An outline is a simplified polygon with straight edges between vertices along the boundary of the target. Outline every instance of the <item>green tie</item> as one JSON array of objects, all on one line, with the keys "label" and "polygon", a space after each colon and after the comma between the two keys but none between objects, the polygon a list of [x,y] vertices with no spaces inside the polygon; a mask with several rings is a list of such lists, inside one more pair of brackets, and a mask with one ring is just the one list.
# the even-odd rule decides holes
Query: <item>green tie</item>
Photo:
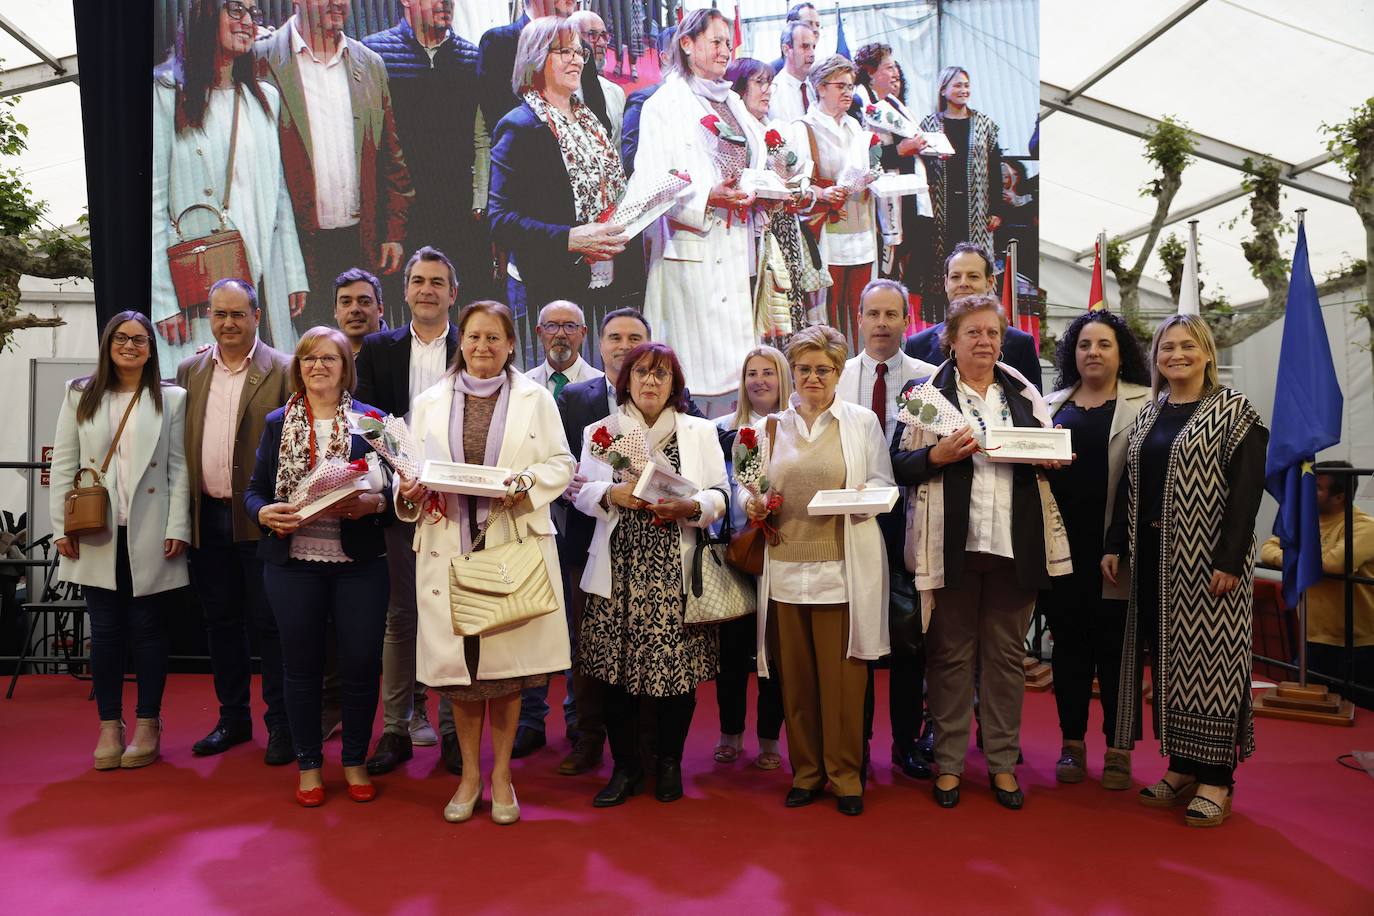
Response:
[{"label": "green tie", "polygon": [[562,371],[555,371],[550,377],[554,383],[553,395],[556,400],[568,382],[568,378]]}]

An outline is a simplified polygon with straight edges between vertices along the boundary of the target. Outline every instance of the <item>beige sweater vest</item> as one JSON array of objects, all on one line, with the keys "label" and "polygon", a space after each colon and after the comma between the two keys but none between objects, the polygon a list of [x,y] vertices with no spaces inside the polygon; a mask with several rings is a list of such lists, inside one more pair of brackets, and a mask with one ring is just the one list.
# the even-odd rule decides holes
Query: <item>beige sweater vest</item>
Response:
[{"label": "beige sweater vest", "polygon": [[843,516],[810,516],[806,508],[818,490],[844,488],[846,472],[839,432],[839,422],[833,418],[826,430],[812,442],[799,433],[790,416],[779,421],[769,471],[774,486],[783,496],[782,505],[776,514],[776,524],[781,535],[781,543],[770,548],[770,559],[788,562],[810,562],[844,560]]}]

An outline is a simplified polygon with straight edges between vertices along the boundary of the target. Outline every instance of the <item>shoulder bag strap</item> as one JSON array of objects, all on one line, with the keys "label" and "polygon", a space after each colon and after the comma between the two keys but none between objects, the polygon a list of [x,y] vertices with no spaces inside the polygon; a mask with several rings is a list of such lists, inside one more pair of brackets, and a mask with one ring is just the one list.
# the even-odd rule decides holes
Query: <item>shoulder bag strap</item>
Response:
[{"label": "shoulder bag strap", "polygon": [[770,447],[770,461],[771,459],[778,424],[778,417],[775,415],[770,415],[767,420],[766,429],[768,439]]},{"label": "shoulder bag strap", "polygon": [[236,87],[234,95],[232,123],[223,199],[221,209],[225,212],[229,206],[232,185],[233,171],[236,155],[237,136],[242,100],[242,87]]},{"label": "shoulder bag strap", "polygon": [[106,473],[128,420],[142,393],[141,387],[131,399],[129,404],[124,413],[120,423],[110,444],[100,469],[102,476]]}]

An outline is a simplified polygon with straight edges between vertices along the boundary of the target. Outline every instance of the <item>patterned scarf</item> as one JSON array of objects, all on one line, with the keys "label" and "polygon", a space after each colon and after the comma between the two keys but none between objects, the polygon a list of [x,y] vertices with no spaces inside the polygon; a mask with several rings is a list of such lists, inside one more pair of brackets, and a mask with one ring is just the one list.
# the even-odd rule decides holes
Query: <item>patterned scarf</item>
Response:
[{"label": "patterned scarf", "polygon": [[344,391],[335,412],[333,429],[321,456],[313,425],[314,419],[304,392],[296,392],[287,402],[284,415],[275,493],[279,501],[288,502],[298,485],[310,472],[320,458],[346,460],[349,453],[350,439],[347,412],[351,409],[352,399],[349,392]]},{"label": "patterned scarf", "polygon": [[[987,115],[970,109],[969,145],[966,163],[968,195],[968,215],[969,223],[967,240],[989,251],[993,250],[993,234],[987,225],[992,209],[991,190],[994,186],[989,171],[989,157],[991,151],[998,148],[999,141],[997,124]],[[934,262],[942,263],[947,254],[944,244],[948,211],[946,170],[948,164],[938,159],[932,159],[927,163],[931,178],[931,198],[936,226]],[[944,112],[937,112],[929,115],[920,122],[921,131],[944,131]],[[996,186],[1000,195],[1000,174]]]},{"label": "patterned scarf", "polygon": [[607,135],[603,126],[590,109],[576,97],[571,98],[571,116],[551,107],[538,92],[532,90],[525,92],[524,99],[542,123],[546,123],[558,143],[573,194],[576,214],[580,224],[595,222],[608,209],[619,201],[625,189],[626,179],[618,151]]}]

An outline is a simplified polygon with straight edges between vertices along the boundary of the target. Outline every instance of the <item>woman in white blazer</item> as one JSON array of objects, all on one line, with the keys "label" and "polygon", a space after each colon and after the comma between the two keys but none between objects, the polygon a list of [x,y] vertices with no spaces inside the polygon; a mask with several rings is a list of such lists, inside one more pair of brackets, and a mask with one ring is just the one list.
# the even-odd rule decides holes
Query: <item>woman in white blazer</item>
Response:
[{"label": "woman in white blazer", "polygon": [[[836,388],[849,351],[843,337],[833,328],[819,324],[793,335],[787,352],[796,391],[788,408],[756,429],[760,442],[769,437],[768,426],[776,419],[767,474],[782,502],[768,523],[780,536],[766,548],[763,572],[759,579],[757,632],[759,676],[766,676],[770,641],[778,657],[793,783],[784,803],[799,808],[818,799],[828,780],[845,815],[862,813],[864,724],[869,662],[889,653],[888,576],[885,545],[875,515],[809,516],[806,507],[818,490],[894,485],[889,452],[874,412],[836,397]],[[750,498],[746,507],[750,518],[761,521],[769,516],[765,500]]]},{"label": "woman in white blazer", "polygon": [[[636,173],[659,176],[673,169],[688,171],[692,185],[644,234],[648,269],[644,314],[652,326],[681,356],[690,390],[697,396],[723,395],[734,387],[738,356],[755,343],[750,273],[754,255],[753,196],[738,189],[736,178],[743,167],[764,168],[766,152],[762,126],[723,78],[731,57],[728,23],[716,9],[699,9],[688,14],[676,32],[671,74],[642,108],[641,140],[635,160]],[[743,147],[724,142],[700,123],[712,115],[746,141]]]},{"label": "woman in white blazer", "polygon": [[220,0],[194,0],[183,15],[171,55],[153,71],[154,147],[152,162],[152,317],[157,327],[163,361],[172,367],[210,338],[207,314],[183,316],[174,289],[166,250],[179,240],[172,220],[197,204],[179,223],[184,239],[199,238],[218,226],[218,219],[206,205],[218,210],[224,202],[227,166],[237,110],[235,157],[226,220],[242,234],[250,275],[240,278],[254,284],[265,304],[264,338],[279,351],[293,352],[298,335],[290,317],[303,311],[308,284],[279,148],[278,117],[280,98],[276,88],[254,78],[253,42],[257,26],[247,12],[234,19]]},{"label": "woman in white blazer", "polygon": [[[490,715],[494,761],[491,773],[492,820],[505,825],[517,821],[520,811],[509,769],[523,688],[546,685],[550,674],[570,668],[570,645],[562,602],[561,574],[549,506],[571,482],[575,467],[557,408],[548,390],[512,369],[516,338],[513,316],[504,304],[480,300],[467,305],[458,316],[460,343],[448,374],[414,401],[409,425],[422,459],[496,466],[511,470],[511,495],[502,500],[427,492],[417,481],[402,481],[397,513],[402,520],[416,522],[417,680],[434,688],[452,704],[463,763],[462,782],[443,812],[449,822],[469,820],[482,794],[480,746],[484,717]],[[518,625],[473,637],[456,637],[452,625],[449,575],[451,560],[471,551],[485,522],[490,521],[482,547],[497,547],[519,536],[537,538],[561,608]]]},{"label": "woman in white blazer", "polygon": [[[701,531],[723,516],[727,481],[715,424],[686,414],[686,385],[676,354],[663,343],[643,343],[627,354],[616,382],[617,412],[584,430],[581,469],[587,479],[576,499],[576,508],[597,521],[581,585],[587,596],[579,634],[579,670],[603,685],[605,723],[614,760],[612,779],[594,799],[595,807],[617,806],[642,789],[644,776],[641,763],[638,712],[646,697],[655,708],[657,764],[655,796],[666,803],[682,797],[681,760],[695,705],[696,687],[718,671],[718,626],[684,624],[685,596],[692,552]],[[593,445],[614,447],[613,437],[642,432],[650,461],[665,462],[699,489],[689,498],[661,499],[651,504],[632,495],[639,477],[632,467],[618,471],[593,454]]]},{"label": "woman in white blazer", "polygon": [[1057,346],[1058,388],[1044,399],[1055,424],[1072,430],[1075,461],[1065,468],[1046,472],[1062,516],[1074,562],[1072,575],[1055,578],[1042,600],[1055,640],[1053,659],[1056,701],[1062,735],[1062,749],[1055,773],[1059,783],[1080,783],[1086,776],[1086,732],[1094,675],[1100,684],[1105,752],[1102,781],[1105,788],[1123,790],[1131,787],[1130,750],[1114,747],[1120,667],[1130,585],[1129,568],[1124,569],[1115,584],[1105,580],[1094,557],[1102,551],[1106,530],[1110,525],[1118,486],[1125,468],[1130,427],[1149,399],[1149,373],[1138,343],[1123,318],[1105,310],[1086,311],[1070,324]]},{"label": "woman in white blazer", "polygon": [[[191,539],[190,496],[184,449],[185,390],[161,383],[152,322],[138,311],[115,314],[102,331],[96,373],[71,383],[60,409],[51,468],[50,512],[56,547],[60,555],[59,579],[83,586],[91,628],[91,669],[101,725],[94,763],[96,769],[133,768],[151,764],[159,755],[161,702],[166,679],[170,644],[163,593],[189,584],[184,550]],[[110,494],[106,528],[98,534],[70,535],[64,532],[64,499],[79,469],[99,472],[121,422],[125,423],[102,481]],[[126,748],[121,716],[126,645],[132,649],[137,681],[136,729],[133,740]],[[81,486],[91,486],[91,474],[83,474]]]}]

